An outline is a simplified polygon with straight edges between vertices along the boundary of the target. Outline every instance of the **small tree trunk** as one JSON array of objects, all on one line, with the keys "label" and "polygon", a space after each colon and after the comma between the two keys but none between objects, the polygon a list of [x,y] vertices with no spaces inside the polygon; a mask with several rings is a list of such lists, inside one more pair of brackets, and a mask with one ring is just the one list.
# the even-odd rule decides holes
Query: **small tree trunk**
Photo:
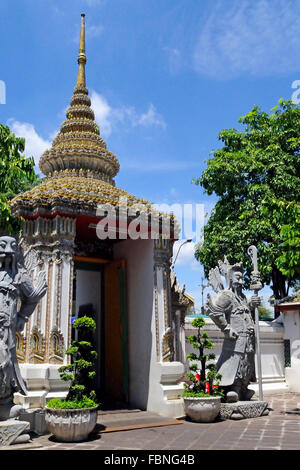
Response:
[{"label": "small tree trunk", "polygon": [[[206,358],[200,360],[201,364],[200,379],[200,383],[202,383],[204,387],[204,392],[205,390],[206,372]],[[199,349],[200,357],[203,357],[204,355],[204,350],[201,346]]]},{"label": "small tree trunk", "polygon": [[273,267],[272,272],[272,284],[273,282],[272,288],[274,295],[276,299],[281,299],[287,296],[287,294],[286,277],[275,267]]}]

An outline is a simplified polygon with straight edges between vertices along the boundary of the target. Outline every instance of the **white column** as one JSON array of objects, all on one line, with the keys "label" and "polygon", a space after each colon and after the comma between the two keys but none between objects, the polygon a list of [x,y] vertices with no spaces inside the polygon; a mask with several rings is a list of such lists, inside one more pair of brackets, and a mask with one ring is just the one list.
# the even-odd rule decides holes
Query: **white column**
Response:
[{"label": "white column", "polygon": [[183,416],[183,402],[181,395],[184,387],[182,383],[177,383],[184,372],[184,365],[179,361],[174,361],[174,330],[171,317],[171,300],[170,296],[171,290],[170,265],[170,249],[169,240],[161,240],[155,240],[154,247],[154,312],[153,312],[155,332],[155,337],[156,363],[152,363],[150,371],[152,378],[150,381],[150,390],[147,409],[158,412],[165,416],[176,417]]},{"label": "white column", "polygon": [[291,392],[300,393],[300,302],[294,302],[296,303],[285,304],[281,304],[283,321],[284,323],[284,339],[288,342],[285,347],[289,346],[290,354],[290,366],[285,368],[285,373],[286,381]]}]

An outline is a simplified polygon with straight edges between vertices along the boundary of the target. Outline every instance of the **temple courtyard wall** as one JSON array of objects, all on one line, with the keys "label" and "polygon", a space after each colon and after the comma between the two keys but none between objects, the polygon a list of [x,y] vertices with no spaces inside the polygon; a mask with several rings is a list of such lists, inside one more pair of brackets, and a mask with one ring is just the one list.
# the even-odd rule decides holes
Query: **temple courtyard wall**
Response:
[{"label": "temple courtyard wall", "polygon": [[[300,393],[299,351],[300,341],[300,312],[290,311],[292,312],[284,312],[278,321],[259,321],[260,333],[261,355],[262,375],[263,391],[266,393],[286,390]],[[207,324],[204,329],[215,346],[212,352],[216,353],[216,361],[221,353],[224,335],[210,318],[204,318]],[[196,330],[191,325],[193,318],[188,316],[185,321],[185,338],[195,333]],[[193,352],[191,345],[186,342],[185,349],[186,354]],[[253,383],[248,387],[258,392],[258,383]],[[185,361],[185,371],[188,370],[189,362]]]}]

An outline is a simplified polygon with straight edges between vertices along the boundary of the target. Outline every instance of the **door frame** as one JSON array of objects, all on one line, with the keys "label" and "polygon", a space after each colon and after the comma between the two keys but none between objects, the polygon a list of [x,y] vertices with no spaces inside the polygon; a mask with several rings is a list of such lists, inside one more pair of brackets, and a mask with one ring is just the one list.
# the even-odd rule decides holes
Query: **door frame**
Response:
[{"label": "door frame", "polygon": [[121,268],[119,277],[120,287],[120,302],[121,326],[123,330],[121,347],[124,360],[122,367],[123,391],[124,400],[127,404],[129,401],[129,367],[128,344],[128,327],[127,306],[126,283],[126,263],[124,259],[118,260],[114,260],[91,257],[87,257],[75,255],[74,258],[74,270],[78,269],[101,272],[101,284],[100,313],[101,317],[100,332],[100,351],[96,351],[100,354],[100,382],[103,386],[100,391],[106,391],[106,357],[105,350],[106,332],[105,319],[106,315],[105,308],[106,295],[105,280],[105,265],[107,265],[120,262]]}]

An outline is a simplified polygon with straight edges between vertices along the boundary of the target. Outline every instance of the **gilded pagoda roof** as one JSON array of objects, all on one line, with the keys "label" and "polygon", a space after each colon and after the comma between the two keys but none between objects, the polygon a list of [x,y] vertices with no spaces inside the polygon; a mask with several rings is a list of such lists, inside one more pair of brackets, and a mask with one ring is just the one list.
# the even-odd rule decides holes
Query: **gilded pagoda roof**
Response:
[{"label": "gilded pagoda roof", "polygon": [[10,204],[13,216],[32,217],[38,214],[50,215],[58,212],[91,215],[95,213],[98,204],[107,204],[118,205],[120,197],[126,198],[128,206],[135,204],[144,204],[144,210],[149,211],[152,206],[142,199],[137,198],[115,186],[114,178],[120,167],[117,157],[107,149],[106,143],[100,135],[100,130],[95,121],[94,113],[91,107],[91,102],[86,85],[85,70],[86,59],[85,50],[85,28],[84,15],[82,13],[78,61],[78,72],[76,85],[66,113],[66,119],[61,125],[58,135],[54,138],[51,148],[46,150],[41,156],[39,164],[41,170],[46,177],[41,184],[26,192],[15,197]]},{"label": "gilded pagoda roof", "polygon": [[145,200],[140,198],[136,198],[124,190],[118,188],[108,182],[102,180],[100,176],[95,175],[93,171],[87,170],[77,170],[73,169],[53,173],[48,177],[41,184],[22,194],[14,198],[11,202],[11,208],[14,214],[18,216],[22,215],[26,217],[34,216],[38,214],[49,214],[59,212],[77,215],[82,214],[91,215],[95,215],[97,208],[99,204],[109,204],[113,206],[119,206],[120,202],[126,203],[128,207],[134,206],[141,208],[147,212],[154,212],[151,204]]}]

